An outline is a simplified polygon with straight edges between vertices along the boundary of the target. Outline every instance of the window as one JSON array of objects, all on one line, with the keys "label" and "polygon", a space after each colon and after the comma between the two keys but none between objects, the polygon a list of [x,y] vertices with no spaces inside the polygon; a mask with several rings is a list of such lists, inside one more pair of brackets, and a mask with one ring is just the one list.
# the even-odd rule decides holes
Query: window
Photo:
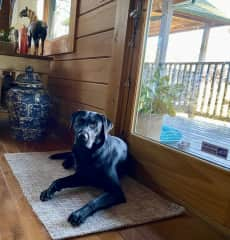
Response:
[{"label": "window", "polygon": [[[130,153],[136,160],[135,176],[141,181],[150,186],[157,186],[168,195],[181,202],[190,209],[195,209],[198,214],[225,226],[230,226],[228,209],[229,203],[229,194],[227,190],[230,182],[229,170],[222,167],[229,167],[229,156],[228,152],[230,135],[229,130],[229,67],[228,62],[205,62],[205,49],[207,49],[209,30],[206,24],[181,15],[178,10],[182,11],[189,7],[189,14],[193,9],[190,1],[177,0],[173,1],[149,0],[136,1],[144,3],[141,19],[137,33],[135,48],[131,49],[126,60],[131,63],[124,78],[124,84],[129,76],[131,84],[122,89],[122,115],[119,120],[122,126],[119,133],[124,135],[128,143]],[[174,62],[170,64],[167,59],[167,52],[168,40],[171,34],[197,30],[202,30],[202,38],[198,60],[191,62]],[[155,40],[155,62],[149,61],[148,47],[148,38],[153,37],[159,38],[157,43]],[[195,0],[196,3],[205,4],[212,1]],[[193,44],[194,38],[187,41],[188,48]],[[224,18],[216,17],[220,25]],[[218,96],[226,96],[217,99],[214,94],[218,92]],[[173,14],[169,5],[164,4],[173,4]],[[164,10],[169,10],[168,14],[161,14]],[[224,24],[228,24],[228,18],[225,18]],[[220,108],[222,117],[218,116]],[[199,89],[198,95],[194,89]],[[214,113],[210,105],[214,106]],[[211,28],[218,27],[212,25]],[[180,31],[181,27],[185,31]],[[185,53],[181,51],[181,56]],[[223,117],[222,113],[227,114]]]},{"label": "window", "polygon": [[[204,1],[202,7],[199,11],[199,22],[197,18],[197,9],[200,5],[194,5],[190,2],[174,4],[169,1],[164,1],[160,9],[154,3],[148,23],[148,29],[142,54],[143,60],[141,66],[140,85],[135,112],[135,122],[133,130],[135,134],[140,135],[146,138],[201,158],[225,167],[230,167],[230,89],[230,17],[221,15],[220,10],[209,1]],[[188,5],[192,11],[186,13]]]},{"label": "window", "polygon": [[49,20],[48,18],[49,26],[49,31],[48,38],[50,39],[54,39],[69,34],[70,21],[71,1],[72,0],[57,0],[53,1],[50,1],[49,10]]},{"label": "window", "polygon": [[200,49],[202,38],[203,30],[201,29],[197,29],[199,30],[192,30],[184,31],[180,32],[170,33],[169,38],[167,52],[166,58],[166,62],[191,62],[198,61],[199,57]]},{"label": "window", "polygon": [[224,26],[214,27],[210,29],[210,31],[207,48],[206,61],[211,61],[215,62],[220,61],[218,62],[230,61],[230,46],[229,42],[230,36],[230,26],[228,25],[229,26]]}]

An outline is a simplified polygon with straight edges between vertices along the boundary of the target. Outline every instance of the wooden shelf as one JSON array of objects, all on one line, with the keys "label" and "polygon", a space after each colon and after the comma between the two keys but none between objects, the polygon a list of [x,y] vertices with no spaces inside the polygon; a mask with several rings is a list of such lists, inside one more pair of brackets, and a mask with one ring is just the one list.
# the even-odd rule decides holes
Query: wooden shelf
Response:
[{"label": "wooden shelf", "polygon": [[1,53],[1,52],[0,50],[0,55],[15,57],[19,57],[32,59],[45,60],[52,60],[53,58],[54,57],[43,56],[39,56],[31,55],[27,54],[29,55],[17,54],[7,54]]},{"label": "wooden shelf", "polygon": [[[50,70],[50,61],[53,59],[49,57],[38,56],[26,55],[16,55],[18,54],[11,55],[1,54],[0,52],[0,77],[1,79],[2,72],[6,71],[13,72],[15,77],[16,77],[20,74],[25,72],[25,68],[30,65],[34,70],[34,72],[38,73],[43,83],[45,88],[47,88],[48,81],[48,77]],[[8,111],[0,107],[0,120],[8,118]],[[0,82],[0,91],[1,89],[1,80]]]},{"label": "wooden shelf", "polygon": [[8,113],[7,109],[5,109],[0,106],[0,119],[3,120],[3,119],[7,120],[8,118]]}]

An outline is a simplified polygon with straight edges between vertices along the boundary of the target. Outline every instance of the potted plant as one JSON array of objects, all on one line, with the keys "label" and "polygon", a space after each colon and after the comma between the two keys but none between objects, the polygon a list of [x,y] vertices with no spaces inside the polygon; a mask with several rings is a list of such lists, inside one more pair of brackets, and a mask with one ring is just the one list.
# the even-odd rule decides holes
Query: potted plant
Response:
[{"label": "potted plant", "polygon": [[15,43],[11,41],[11,36],[12,30],[15,28],[10,28],[6,30],[1,29],[0,32],[0,54],[14,54],[15,50]]},{"label": "potted plant", "polygon": [[173,84],[173,85],[169,83],[169,76],[162,76],[161,70],[157,69],[150,80],[143,81],[140,92],[138,107],[137,120],[136,127],[136,131],[142,135],[156,140],[160,139],[161,128],[164,114],[168,114],[171,116],[175,116],[176,113],[175,108],[175,103],[178,97],[181,92],[182,88],[180,84]]}]

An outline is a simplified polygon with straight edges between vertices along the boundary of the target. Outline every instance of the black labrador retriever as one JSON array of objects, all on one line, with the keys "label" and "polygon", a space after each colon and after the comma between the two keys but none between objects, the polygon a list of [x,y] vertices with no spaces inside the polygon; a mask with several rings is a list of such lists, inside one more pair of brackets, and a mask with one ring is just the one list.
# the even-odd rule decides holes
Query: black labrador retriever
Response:
[{"label": "black labrador retriever", "polygon": [[109,135],[108,133],[113,127],[112,123],[103,115],[89,111],[79,111],[72,114],[71,128],[73,128],[75,135],[74,143],[72,148],[72,152],[68,152],[52,155],[50,159],[65,159],[64,166],[66,168],[74,167],[77,171],[73,175],[55,180],[49,187],[49,188],[41,193],[40,197],[41,201],[46,201],[51,199],[56,191],[59,191],[65,188],[70,188],[82,186],[91,186],[103,189],[104,193],[89,202],[84,206],[78,210],[74,211],[69,217],[68,220],[74,227],[84,222],[87,218],[98,210],[107,208],[117,204],[126,202],[124,194],[121,188],[120,177],[127,173],[128,162],[127,151],[127,146],[125,142],[119,138]]}]

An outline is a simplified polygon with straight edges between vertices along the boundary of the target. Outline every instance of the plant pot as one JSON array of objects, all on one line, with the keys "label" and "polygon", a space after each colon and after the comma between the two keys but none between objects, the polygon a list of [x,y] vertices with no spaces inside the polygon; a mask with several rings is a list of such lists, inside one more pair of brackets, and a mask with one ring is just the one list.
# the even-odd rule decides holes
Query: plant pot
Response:
[{"label": "plant pot", "polygon": [[12,42],[8,42],[0,41],[0,54],[4,54],[9,55],[7,54],[11,55],[15,53],[15,51],[16,43]]},{"label": "plant pot", "polygon": [[160,137],[163,119],[163,115],[147,113],[138,113],[137,118],[136,126],[135,129],[137,133],[146,137],[156,140],[160,141]]}]

